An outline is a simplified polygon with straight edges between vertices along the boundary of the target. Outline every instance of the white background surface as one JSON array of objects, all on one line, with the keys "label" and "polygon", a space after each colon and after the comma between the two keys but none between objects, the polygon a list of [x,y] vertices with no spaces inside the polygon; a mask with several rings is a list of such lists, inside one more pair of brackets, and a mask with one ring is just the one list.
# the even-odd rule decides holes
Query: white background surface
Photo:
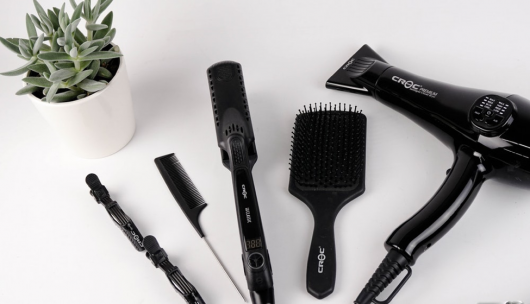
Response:
[{"label": "white background surface", "polygon": [[[309,209],[287,192],[290,134],[296,111],[305,104],[317,102],[341,102],[360,106],[368,117],[367,193],[344,207],[336,221],[338,272],[335,292],[321,303],[352,303],[386,253],[382,243],[396,227],[424,205],[441,184],[452,161],[452,153],[436,139],[403,116],[368,97],[324,89],[324,82],[361,46],[367,43],[390,63],[420,75],[456,84],[519,94],[530,98],[530,41],[528,34],[530,5],[525,1],[392,1],[296,1],[269,3],[250,1],[115,1],[110,7],[115,13],[116,41],[122,48],[128,66],[137,120],[136,136],[123,150],[102,160],[82,160],[68,153],[26,97],[13,96],[21,85],[20,78],[0,78],[0,293],[0,303],[185,303],[172,289],[162,272],[154,268],[141,253],[136,252],[106,214],[90,197],[83,178],[91,171],[98,174],[113,196],[136,223],[144,235],[153,234],[208,303],[229,304],[242,302],[174,201],[153,162],[154,158],[174,151],[209,204],[201,216],[202,227],[241,288],[246,292],[230,175],[221,163],[217,146],[205,71],[213,63],[228,59],[240,62],[243,66],[259,156],[254,175],[273,268],[277,303],[318,303],[305,290],[305,265],[313,224]],[[530,192],[488,180],[463,219],[414,266],[414,275],[393,303],[469,303],[517,300],[529,302]],[[24,13],[35,11],[30,0],[2,2],[0,13],[0,36],[9,37],[25,36]],[[9,70],[23,64],[13,53],[0,48],[0,70]],[[43,7],[61,6],[56,0],[42,0]]]}]

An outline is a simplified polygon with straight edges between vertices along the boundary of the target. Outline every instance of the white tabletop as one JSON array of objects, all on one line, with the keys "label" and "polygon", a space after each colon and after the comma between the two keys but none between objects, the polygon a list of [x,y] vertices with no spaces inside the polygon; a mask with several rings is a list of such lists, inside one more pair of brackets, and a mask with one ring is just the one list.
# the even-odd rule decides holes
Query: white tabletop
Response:
[{"label": "white tabletop", "polygon": [[[441,184],[452,161],[452,153],[434,137],[397,112],[370,98],[326,89],[323,83],[361,46],[367,43],[390,63],[423,76],[460,85],[513,93],[530,98],[530,75],[529,2],[516,0],[510,6],[499,1],[403,1],[290,1],[276,4],[252,1],[115,1],[110,7],[115,12],[116,39],[127,60],[138,127],[133,140],[121,151],[105,159],[87,160],[70,155],[27,98],[13,95],[21,85],[20,77],[0,77],[0,231],[3,235],[0,250],[0,303],[184,303],[169,284],[163,274],[131,246],[105,212],[89,195],[84,179],[88,173],[95,172],[145,235],[154,234],[177,266],[198,289],[207,303],[226,304],[243,303],[169,193],[152,159],[174,151],[209,205],[200,218],[204,231],[241,288],[247,291],[241,263],[239,239],[230,175],[222,165],[215,136],[206,76],[208,66],[222,60],[236,60],[243,66],[259,156],[254,176],[274,273],[276,303],[318,303],[305,290],[305,266],[314,222],[308,207],[288,193],[290,137],[296,111],[308,103],[331,102],[358,105],[368,117],[366,193],[346,206],[340,213],[335,224],[338,268],[335,292],[322,303],[352,303],[386,253],[382,244],[392,231],[427,202]],[[488,180],[463,219],[413,266],[413,276],[392,303],[470,303],[521,300],[529,302],[530,192]],[[30,0],[5,3],[0,11],[0,33],[1,37],[25,36],[25,12],[35,12]],[[6,71],[23,63],[6,49],[0,47],[0,70]],[[44,7],[61,6],[56,0],[41,0]]]}]

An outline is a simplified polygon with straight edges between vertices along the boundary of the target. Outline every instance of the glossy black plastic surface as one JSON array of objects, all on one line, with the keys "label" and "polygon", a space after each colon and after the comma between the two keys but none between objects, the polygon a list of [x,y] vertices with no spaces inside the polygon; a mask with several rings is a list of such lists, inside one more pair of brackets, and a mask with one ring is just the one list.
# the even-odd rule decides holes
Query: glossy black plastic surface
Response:
[{"label": "glossy black plastic surface", "polygon": [[232,172],[232,180],[242,247],[242,260],[248,286],[253,304],[274,304],[274,296],[272,270],[264,233],[254,184],[251,171],[253,166],[257,160],[257,155],[253,130],[249,112],[241,65],[235,62],[226,61],[215,64],[207,70],[207,74],[210,87],[212,106],[219,148],[221,149],[223,165]]},{"label": "glossy black plastic surface", "polygon": [[117,202],[111,199],[110,195],[106,187],[102,185],[97,175],[92,173],[86,176],[86,182],[91,189],[90,193],[94,198],[98,204],[102,204],[105,208],[111,218],[129,240],[133,246],[138,251],[144,251],[143,241],[144,239],[138,228],[128,215],[125,213]]},{"label": "glossy black plastic surface", "polygon": [[160,268],[166,275],[171,284],[177,292],[179,292],[188,304],[205,304],[205,303],[201,296],[193,285],[186,279],[177,266],[173,265],[169,260],[168,256],[165,250],[161,248],[157,240],[153,235],[145,236],[144,243],[146,251],[146,256],[153,264],[156,268]]},{"label": "glossy black plastic surface", "polygon": [[339,211],[348,203],[365,192],[365,167],[366,135],[367,121],[366,116],[355,109],[340,105],[325,105],[305,107],[296,118],[293,133],[289,188],[289,192],[306,204],[311,211],[314,219],[314,225],[313,234],[308,256],[306,275],[306,287],[308,292],[319,300],[328,296],[334,291],[337,265],[334,232],[334,224]]},{"label": "glossy black plastic surface", "polygon": [[197,189],[179,161],[173,153],[155,159],[155,163],[168,188],[184,213],[201,238],[205,236],[200,226],[199,219],[200,214],[207,205],[203,198]]},{"label": "glossy black plastic surface", "polygon": [[478,191],[485,180],[486,170],[481,157],[474,154],[473,150],[466,146],[461,146],[457,152],[455,162],[446,179],[438,191],[424,207],[392,233],[386,242],[386,246],[388,250],[395,248],[406,254],[413,266],[418,257],[433,245],[450,230],[463,215],[473,201]]},{"label": "glossy black plastic surface", "polygon": [[375,98],[405,115],[433,134],[451,149],[455,155],[455,162],[445,182],[435,195],[419,212],[393,232],[386,243],[387,250],[394,248],[411,258],[411,265],[427,249],[443,236],[460,218],[470,205],[484,180],[488,178],[496,178],[507,183],[530,188],[530,101],[520,96],[486,90],[479,90],[457,86],[425,78],[395,67],[387,63],[369,47],[365,45],[325,83],[328,88],[364,94],[363,89]]},{"label": "glossy black plastic surface", "polygon": [[313,296],[318,299],[322,299],[333,293],[335,285],[337,261],[336,260],[336,251],[334,229],[335,219],[342,208],[349,202],[363,194],[365,190],[364,183],[364,178],[361,186],[351,191],[320,191],[302,190],[291,177],[289,184],[289,192],[307,205],[311,211],[314,219],[314,226],[312,238],[307,261],[306,282],[307,291]]},{"label": "glossy black plastic surface", "polygon": [[89,174],[86,178],[86,184],[92,189],[90,193],[98,203],[103,205],[115,223],[119,226],[135,248],[140,252],[147,251],[146,256],[153,264],[156,268],[161,268],[174,288],[184,299],[189,304],[206,304],[194,286],[183,276],[178,267],[171,264],[165,251],[159,244],[155,237],[151,236],[147,236],[144,238],[132,220],[126,215],[117,202],[112,200],[105,186],[102,185],[97,175],[93,174]]}]

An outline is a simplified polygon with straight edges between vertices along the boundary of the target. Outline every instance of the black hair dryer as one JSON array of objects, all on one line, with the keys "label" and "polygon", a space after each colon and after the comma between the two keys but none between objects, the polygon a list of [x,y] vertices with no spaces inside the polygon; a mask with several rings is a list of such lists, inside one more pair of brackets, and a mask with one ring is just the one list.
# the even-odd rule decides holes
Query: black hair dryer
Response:
[{"label": "black hair dryer", "polygon": [[[326,83],[327,88],[369,95],[402,113],[433,134],[453,150],[455,157],[454,163],[441,187],[425,206],[393,232],[385,243],[388,254],[356,300],[355,304],[385,304],[390,302],[411,275],[411,269],[418,257],[433,245],[451,229],[467,210],[485,180],[491,178],[499,178],[510,183],[530,187],[530,101],[517,95],[461,87],[424,78],[390,65],[369,47],[365,45],[350,58]],[[382,301],[375,299],[405,269],[408,273],[387,299]]]}]

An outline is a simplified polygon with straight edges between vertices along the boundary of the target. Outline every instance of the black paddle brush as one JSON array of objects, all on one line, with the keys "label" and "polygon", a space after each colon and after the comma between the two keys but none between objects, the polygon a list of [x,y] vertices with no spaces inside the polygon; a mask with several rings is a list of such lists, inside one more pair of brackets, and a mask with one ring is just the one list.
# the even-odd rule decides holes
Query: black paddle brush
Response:
[{"label": "black paddle brush", "polygon": [[305,107],[296,118],[292,140],[291,169],[289,187],[290,193],[302,201],[310,208],[315,221],[313,236],[309,254],[306,279],[307,289],[310,294],[319,299],[324,298],[332,293],[334,289],[336,272],[336,261],[334,231],[334,222],[339,211],[349,202],[364,193],[365,187],[365,165],[366,117],[351,106],[347,109],[341,105],[326,105],[318,107],[309,105],[309,110]]}]

